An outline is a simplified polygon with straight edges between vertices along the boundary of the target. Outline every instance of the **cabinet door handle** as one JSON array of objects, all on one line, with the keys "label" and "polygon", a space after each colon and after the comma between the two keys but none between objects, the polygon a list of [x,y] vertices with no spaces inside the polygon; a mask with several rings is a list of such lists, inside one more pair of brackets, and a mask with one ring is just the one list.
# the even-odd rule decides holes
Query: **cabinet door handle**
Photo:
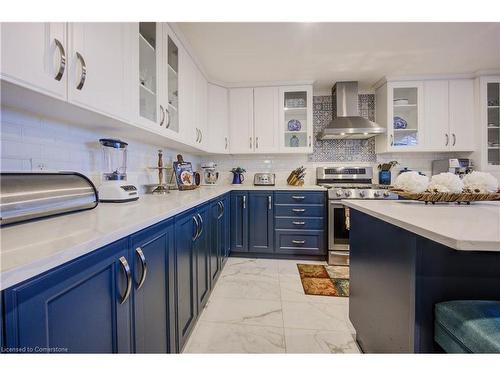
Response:
[{"label": "cabinet door handle", "polygon": [[259,145],[258,139],[259,140],[257,136],[255,139],[255,148],[258,149]]},{"label": "cabinet door handle", "polygon": [[456,137],[455,133],[452,133],[452,135],[453,141],[452,146],[455,146],[456,142]]},{"label": "cabinet door handle", "polygon": [[200,222],[200,230],[198,235],[198,239],[200,237],[203,232],[203,227],[204,225],[202,217],[200,214],[197,214],[198,217]]},{"label": "cabinet door handle", "polygon": [[392,134],[390,136],[390,145],[393,146],[394,142],[394,138]]},{"label": "cabinet door handle", "polygon": [[162,105],[160,105],[160,109],[161,115],[162,116],[159,125],[162,126],[165,120],[165,113],[164,109]]},{"label": "cabinet door handle", "polygon": [[78,52],[76,52],[77,59],[80,61],[82,70],[80,77],[80,80],[76,88],[78,90],[82,90],[83,87],[86,79],[86,72],[87,74],[86,64],[84,59],[82,55]]},{"label": "cabinet door handle", "polygon": [[449,136],[446,132],[445,136],[446,138],[445,146],[448,146],[449,142]]},{"label": "cabinet door handle", "polygon": [[124,270],[127,281],[127,286],[124,294],[121,299],[120,304],[124,304],[127,300],[129,297],[131,290],[132,285],[131,270],[129,265],[125,257],[121,256],[119,260],[123,269]]},{"label": "cabinet door handle", "polygon": [[228,140],[226,136],[225,138],[225,147],[226,151],[228,147]]},{"label": "cabinet door handle", "polygon": [[225,213],[225,207],[224,202],[221,201],[220,204],[221,202],[222,212],[222,217]]},{"label": "cabinet door handle", "polygon": [[136,247],[136,253],[141,263],[142,270],[142,274],[140,279],[138,283],[137,290],[141,290],[140,289],[143,285],[146,279],[148,269],[146,259],[142,250],[139,246],[137,249]]},{"label": "cabinet door handle", "polygon": [[246,195],[243,195],[242,203],[243,205],[243,209],[246,209]]},{"label": "cabinet door handle", "polygon": [[305,244],[305,240],[292,240],[292,243],[297,245],[301,245]]},{"label": "cabinet door handle", "polygon": [[309,135],[309,147],[313,146],[312,145],[312,137],[313,136]]},{"label": "cabinet door handle", "polygon": [[199,143],[202,143],[203,137],[203,135],[202,130],[199,130],[200,134],[200,139]]},{"label": "cabinet door handle", "polygon": [[219,207],[219,213],[217,217],[217,220],[221,219],[223,215],[223,211],[222,202],[221,201],[217,202],[217,203]]},{"label": "cabinet door handle", "polygon": [[54,76],[55,80],[60,81],[62,78],[64,74],[66,65],[66,56],[64,48],[60,41],[56,38],[55,37],[54,41],[58,49],[60,54],[60,58],[59,69],[55,77]]},{"label": "cabinet door handle", "polygon": [[192,238],[193,243],[198,238],[199,230],[199,223],[197,218],[195,217],[197,216],[193,216],[192,218],[194,223],[195,223],[195,233],[193,237]]},{"label": "cabinet door handle", "polygon": [[293,221],[292,223],[295,225],[305,225],[305,222],[303,221]]},{"label": "cabinet door handle", "polygon": [[272,197],[270,196],[268,196],[268,210],[271,210],[272,208]]},{"label": "cabinet door handle", "polygon": [[299,208],[295,208],[291,210],[294,212],[301,213],[306,211],[304,208],[298,209]]},{"label": "cabinet door handle", "polygon": [[298,200],[304,200],[305,198],[305,196],[292,196],[293,199]]},{"label": "cabinet door handle", "polygon": [[170,113],[167,107],[165,107],[165,112],[167,120],[166,124],[166,128],[169,128],[171,119],[170,114]]},{"label": "cabinet door handle", "polygon": [[249,137],[249,146],[251,150],[252,148],[252,137]]}]

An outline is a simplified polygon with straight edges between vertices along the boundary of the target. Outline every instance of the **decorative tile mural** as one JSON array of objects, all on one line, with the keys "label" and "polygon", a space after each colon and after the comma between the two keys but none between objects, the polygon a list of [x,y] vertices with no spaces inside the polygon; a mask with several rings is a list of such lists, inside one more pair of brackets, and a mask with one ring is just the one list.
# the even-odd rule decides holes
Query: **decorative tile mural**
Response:
[{"label": "decorative tile mural", "polygon": [[[317,140],[318,135],[328,124],[332,119],[332,114],[336,113],[336,103],[333,104],[331,95],[313,96],[313,111],[314,153],[308,156],[308,161],[313,162],[376,162],[375,147],[375,139],[373,138],[366,140]],[[358,97],[358,107],[360,115],[372,121],[375,121],[375,94],[360,94]]]}]

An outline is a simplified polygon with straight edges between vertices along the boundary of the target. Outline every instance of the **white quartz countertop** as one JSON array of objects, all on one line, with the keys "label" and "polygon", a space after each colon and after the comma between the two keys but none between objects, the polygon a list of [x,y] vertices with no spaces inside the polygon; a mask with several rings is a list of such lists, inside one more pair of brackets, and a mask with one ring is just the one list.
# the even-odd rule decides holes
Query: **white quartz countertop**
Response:
[{"label": "white quartz countertop", "polygon": [[355,200],[342,200],[344,205],[362,212],[449,247],[457,250],[474,251],[495,251],[500,252],[500,201],[488,202],[476,202],[469,205],[445,204],[427,205],[423,202],[409,201]]},{"label": "white quartz countertop", "polygon": [[0,290],[7,288],[122,238],[219,196],[233,190],[270,190],[325,191],[325,188],[313,185],[298,187],[284,186],[220,185],[203,187],[190,191],[173,191],[169,194],[161,196],[142,195],[138,201],[125,203],[101,203],[95,209],[7,226],[0,229]]}]

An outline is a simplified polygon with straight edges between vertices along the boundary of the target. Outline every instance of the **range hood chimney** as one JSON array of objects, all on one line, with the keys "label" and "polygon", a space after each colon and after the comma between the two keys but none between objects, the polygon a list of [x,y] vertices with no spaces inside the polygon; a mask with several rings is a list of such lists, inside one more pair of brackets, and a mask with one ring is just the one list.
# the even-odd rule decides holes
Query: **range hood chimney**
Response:
[{"label": "range hood chimney", "polygon": [[358,105],[358,81],[351,81],[349,82],[337,82],[332,89],[332,99],[336,105],[337,114],[333,113],[333,119],[319,135],[319,139],[323,140],[334,139],[367,139],[375,136],[379,134],[385,133],[386,129],[375,123],[359,116]]}]

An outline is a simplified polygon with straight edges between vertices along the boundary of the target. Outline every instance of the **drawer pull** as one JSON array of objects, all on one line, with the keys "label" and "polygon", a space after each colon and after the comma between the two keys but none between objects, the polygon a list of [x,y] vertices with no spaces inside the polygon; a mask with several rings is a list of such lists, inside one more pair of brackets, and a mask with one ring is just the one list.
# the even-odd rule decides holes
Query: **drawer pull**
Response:
[{"label": "drawer pull", "polygon": [[292,223],[295,225],[305,225],[305,222],[303,221],[293,221]]},{"label": "drawer pull", "polygon": [[292,196],[293,199],[298,200],[304,200],[305,198],[305,196]]},{"label": "drawer pull", "polygon": [[301,245],[305,244],[306,241],[304,240],[292,240],[292,243],[297,245]]},{"label": "drawer pull", "polygon": [[305,209],[304,208],[298,209],[299,208],[295,208],[291,210],[294,212],[301,213],[305,212]]}]

